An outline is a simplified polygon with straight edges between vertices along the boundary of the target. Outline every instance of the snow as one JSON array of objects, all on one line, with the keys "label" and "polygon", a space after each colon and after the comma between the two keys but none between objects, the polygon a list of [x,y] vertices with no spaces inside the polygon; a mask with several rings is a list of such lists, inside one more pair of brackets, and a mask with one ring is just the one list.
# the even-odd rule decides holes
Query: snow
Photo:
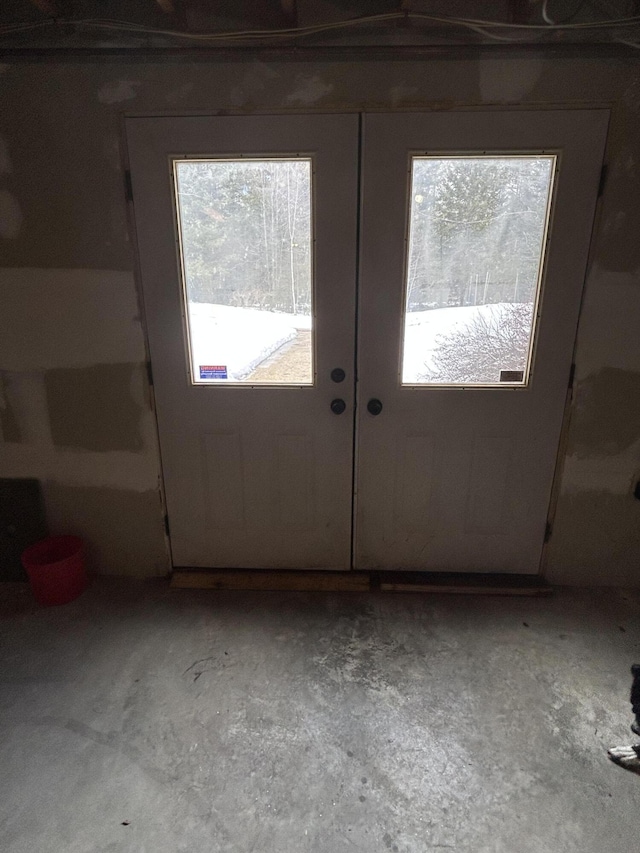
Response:
[{"label": "snow", "polygon": [[[190,326],[194,376],[197,382],[200,376],[200,365],[226,366],[228,379],[238,381],[245,379],[264,361],[285,344],[296,337],[298,330],[312,329],[312,318],[307,315],[296,315],[206,303],[189,303]],[[438,336],[445,336],[456,330],[467,328],[478,316],[490,321],[507,306],[507,302],[487,305],[455,307],[413,312],[406,314],[403,368],[403,383],[419,382],[438,347]]]},{"label": "snow", "polygon": [[245,379],[265,360],[282,346],[296,337],[298,329],[311,329],[311,316],[282,314],[254,309],[206,303],[189,302],[189,314],[194,380],[199,381],[201,365],[213,365],[226,367],[228,379],[238,381]]},{"label": "snow", "polygon": [[488,321],[496,318],[504,309],[510,307],[510,303],[497,303],[486,305],[453,307],[414,312],[406,314],[404,352],[402,378],[403,383],[421,382],[419,377],[425,373],[425,368],[432,367],[432,357],[438,348],[438,336],[446,336],[457,330],[465,330],[478,316]]},{"label": "snow", "polygon": [[311,330],[312,326],[312,317],[309,315],[298,315],[285,313],[267,312],[257,312],[260,313],[269,313],[270,316],[280,318],[287,321],[289,325],[298,330]]}]

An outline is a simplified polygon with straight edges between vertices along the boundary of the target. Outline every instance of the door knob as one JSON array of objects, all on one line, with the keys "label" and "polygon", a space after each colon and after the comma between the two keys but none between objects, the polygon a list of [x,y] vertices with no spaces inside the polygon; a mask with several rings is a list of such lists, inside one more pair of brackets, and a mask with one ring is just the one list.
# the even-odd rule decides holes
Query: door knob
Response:
[{"label": "door knob", "polygon": [[330,375],[332,380],[337,383],[344,381],[346,375],[344,370],[340,368],[336,368],[332,370]]},{"label": "door knob", "polygon": [[345,411],[346,407],[346,402],[342,399],[338,398],[331,401],[330,407],[332,412],[337,415],[341,414]]},{"label": "door knob", "polygon": [[368,401],[367,405],[367,409],[370,414],[376,416],[380,414],[383,408],[382,402],[379,399],[373,398]]}]

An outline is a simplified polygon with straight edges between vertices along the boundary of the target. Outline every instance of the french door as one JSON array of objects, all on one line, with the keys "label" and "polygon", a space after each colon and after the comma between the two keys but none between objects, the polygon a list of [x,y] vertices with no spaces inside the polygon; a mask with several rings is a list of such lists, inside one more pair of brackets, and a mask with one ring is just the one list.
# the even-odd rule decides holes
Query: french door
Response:
[{"label": "french door", "polygon": [[151,357],[173,561],[176,566],[268,568],[395,569],[537,573],[541,555],[607,127],[606,110],[406,114],[128,118],[127,135],[142,286]]},{"label": "french door", "polygon": [[[347,116],[325,116],[129,119],[127,129],[143,295],[150,348],[173,563],[178,566],[350,568],[351,552],[354,380],[354,348],[358,157],[358,118]],[[265,361],[304,336],[307,346],[298,366],[285,377],[265,378]],[[293,202],[297,193],[298,211],[306,204],[306,213],[293,232]],[[330,409],[333,398],[344,400],[344,413],[337,415]],[[330,376],[335,367],[345,370],[345,379],[337,385]],[[292,249],[296,305],[290,296]]]}]

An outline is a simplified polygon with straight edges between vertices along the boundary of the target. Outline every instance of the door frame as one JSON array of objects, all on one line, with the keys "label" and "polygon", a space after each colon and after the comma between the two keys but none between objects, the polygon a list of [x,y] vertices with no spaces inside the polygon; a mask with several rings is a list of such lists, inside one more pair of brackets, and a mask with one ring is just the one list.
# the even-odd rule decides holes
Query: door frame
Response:
[{"label": "door frame", "polygon": [[[144,342],[150,404],[153,414],[159,476],[158,482],[161,511],[164,517],[165,537],[171,564],[171,571],[175,571],[169,520],[167,512],[165,477],[160,442],[152,363],[150,352],[148,322],[142,292],[142,280],[139,248],[134,214],[131,175],[126,133],[126,120],[132,118],[183,118],[212,116],[220,113],[220,109],[201,111],[183,111],[131,110],[120,113],[120,159],[123,172],[127,227],[133,251],[133,271]],[[566,450],[573,407],[575,360],[587,279],[592,266],[595,238],[599,229],[602,193],[607,162],[608,133],[602,163],[602,177],[594,212],[587,261],[582,286],[578,315],[572,347],[571,373],[563,412],[547,514],[547,531],[542,548],[537,578],[546,576],[550,538],[552,534],[566,459]],[[380,113],[417,114],[449,111],[433,110],[428,102],[422,106],[389,110],[385,108],[362,109],[347,107],[343,109],[256,109],[250,114],[275,117],[296,115],[311,116],[323,113],[332,114],[358,114],[361,126],[363,116]],[[493,112],[526,113],[536,110],[570,112],[588,109],[611,110],[610,103],[597,101],[589,104],[511,105],[457,105],[454,111],[464,113],[489,113]],[[353,572],[356,529],[357,491],[352,491],[351,525],[351,569],[341,573]],[[358,333],[355,329],[354,398],[358,396]],[[356,273],[360,272],[360,216],[362,200],[361,194],[358,200],[358,220]],[[224,107],[224,115],[248,115],[241,109]],[[357,438],[357,412],[354,407],[354,426],[353,433],[354,451]],[[360,155],[358,182],[359,193],[362,179],[362,156]],[[358,456],[354,456],[353,479],[355,483]],[[357,317],[359,288],[357,281],[355,296]],[[359,148],[362,143],[362,132],[360,128]]]}]

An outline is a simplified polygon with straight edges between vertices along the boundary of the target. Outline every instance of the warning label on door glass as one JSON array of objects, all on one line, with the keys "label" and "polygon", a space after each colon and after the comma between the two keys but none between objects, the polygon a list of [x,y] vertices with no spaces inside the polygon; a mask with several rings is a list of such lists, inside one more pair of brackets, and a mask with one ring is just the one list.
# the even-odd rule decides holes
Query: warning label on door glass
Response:
[{"label": "warning label on door glass", "polygon": [[199,367],[200,379],[227,379],[228,377],[226,365],[200,365]]}]

